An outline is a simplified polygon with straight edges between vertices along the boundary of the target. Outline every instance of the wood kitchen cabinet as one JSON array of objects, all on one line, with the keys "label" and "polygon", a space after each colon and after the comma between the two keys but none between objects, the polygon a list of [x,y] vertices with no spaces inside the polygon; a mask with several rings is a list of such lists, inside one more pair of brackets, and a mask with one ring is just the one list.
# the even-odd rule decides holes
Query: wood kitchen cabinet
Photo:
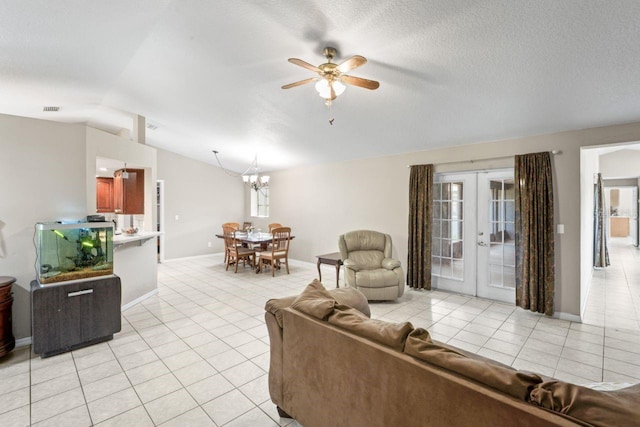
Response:
[{"label": "wood kitchen cabinet", "polygon": [[32,344],[34,353],[47,357],[111,339],[113,335],[121,330],[121,282],[119,276],[115,276],[72,283],[51,285],[41,285],[35,280],[31,282],[32,318]]},{"label": "wood kitchen cabinet", "polygon": [[99,213],[103,213],[114,212],[114,196],[113,192],[114,180],[113,178],[102,177],[98,177],[96,180],[96,211]]},{"label": "wood kitchen cabinet", "polygon": [[114,172],[113,189],[113,200],[114,212],[120,214],[144,214],[144,169],[126,169],[128,177],[124,179],[124,169]]}]

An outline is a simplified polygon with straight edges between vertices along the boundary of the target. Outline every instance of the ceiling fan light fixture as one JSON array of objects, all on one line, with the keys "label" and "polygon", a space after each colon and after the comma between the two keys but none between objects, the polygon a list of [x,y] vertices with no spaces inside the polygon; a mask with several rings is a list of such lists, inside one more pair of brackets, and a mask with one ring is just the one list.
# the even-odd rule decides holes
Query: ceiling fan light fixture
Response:
[{"label": "ceiling fan light fixture", "polygon": [[343,83],[337,80],[320,79],[316,84],[315,88],[319,95],[321,97],[325,99],[332,99],[331,90],[332,85],[335,95],[336,96],[340,96],[345,91],[346,87]]}]

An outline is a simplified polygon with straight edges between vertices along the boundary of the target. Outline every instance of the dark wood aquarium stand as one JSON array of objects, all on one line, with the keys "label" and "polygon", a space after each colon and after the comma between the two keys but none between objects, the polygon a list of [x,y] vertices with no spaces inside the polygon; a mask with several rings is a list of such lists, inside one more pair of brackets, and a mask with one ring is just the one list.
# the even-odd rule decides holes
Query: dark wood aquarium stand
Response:
[{"label": "dark wood aquarium stand", "polygon": [[46,285],[41,285],[35,280],[31,282],[32,316],[32,340],[33,352],[44,358],[83,347],[112,339],[114,333],[121,331],[121,282],[117,275],[77,282]]},{"label": "dark wood aquarium stand", "polygon": [[14,349],[15,345],[15,339],[12,330],[12,307],[13,299],[11,291],[12,284],[17,280],[15,278],[6,276],[0,276],[0,359]]}]

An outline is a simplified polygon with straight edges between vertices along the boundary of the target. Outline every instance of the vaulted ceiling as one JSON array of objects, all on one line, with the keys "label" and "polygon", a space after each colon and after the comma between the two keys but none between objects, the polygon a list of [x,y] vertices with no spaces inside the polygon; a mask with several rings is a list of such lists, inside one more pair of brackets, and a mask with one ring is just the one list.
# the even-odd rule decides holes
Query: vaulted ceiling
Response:
[{"label": "vaulted ceiling", "polygon": [[[0,113],[85,124],[113,132],[131,128],[133,115],[141,115],[157,129],[147,129],[147,144],[215,164],[211,150],[218,150],[223,164],[240,172],[258,155],[261,170],[290,168],[309,164],[372,157],[431,148],[636,121],[640,120],[640,2],[633,0],[440,0],[406,0],[402,1],[354,0],[295,1],[277,0],[32,0],[0,2]],[[373,91],[351,86],[328,108],[310,84],[283,91],[282,85],[314,76],[312,72],[286,62],[292,56],[316,65],[325,62],[321,52],[326,45],[338,48],[336,63],[358,53],[369,62],[349,74],[380,81],[380,89]],[[42,112],[43,106],[61,106],[58,112]]]}]

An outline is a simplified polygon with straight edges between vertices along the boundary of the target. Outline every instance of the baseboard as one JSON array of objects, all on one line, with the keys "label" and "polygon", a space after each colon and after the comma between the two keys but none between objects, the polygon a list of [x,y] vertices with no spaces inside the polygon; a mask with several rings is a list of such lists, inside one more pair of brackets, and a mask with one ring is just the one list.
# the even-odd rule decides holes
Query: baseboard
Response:
[{"label": "baseboard", "polygon": [[31,336],[27,337],[18,339],[15,340],[15,347],[18,348],[28,346],[32,344],[32,337]]},{"label": "baseboard", "polygon": [[559,312],[555,312],[557,313],[554,313],[553,317],[562,320],[570,321],[580,323],[582,322],[581,317],[578,315],[567,313]]},{"label": "baseboard", "polygon": [[183,261],[193,259],[204,258],[214,256],[224,256],[224,252],[216,252],[218,253],[214,253],[206,254],[189,256],[176,258],[165,258],[162,263],[168,263],[176,261]]},{"label": "baseboard", "polygon": [[145,294],[126,304],[121,307],[121,311],[123,312],[130,308],[147,299],[158,293],[158,289],[157,288]]}]

